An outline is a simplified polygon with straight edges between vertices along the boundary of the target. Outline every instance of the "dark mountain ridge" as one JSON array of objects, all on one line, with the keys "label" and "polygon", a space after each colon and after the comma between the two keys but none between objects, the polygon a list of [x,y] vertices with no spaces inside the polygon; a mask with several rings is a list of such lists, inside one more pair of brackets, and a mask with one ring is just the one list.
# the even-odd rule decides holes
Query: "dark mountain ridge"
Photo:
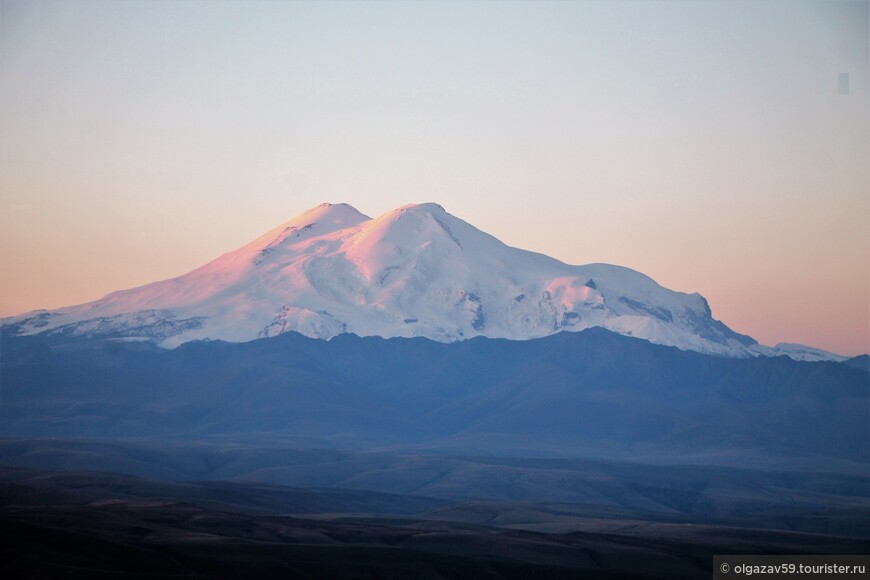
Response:
[{"label": "dark mountain ridge", "polygon": [[0,435],[29,436],[201,438],[230,436],[252,438],[296,437],[359,448],[402,446],[415,449],[468,450],[511,455],[603,455],[634,458],[704,458],[727,457],[809,458],[868,462],[870,435],[867,421],[870,384],[868,373],[844,364],[829,362],[799,362],[784,356],[734,359],[678,350],[596,328],[526,341],[481,338],[445,344],[428,340],[340,335],[327,342],[291,333],[239,344],[201,340],[167,351],[141,343],[94,341],[41,341],[33,337],[4,339],[0,367],[3,388]]}]

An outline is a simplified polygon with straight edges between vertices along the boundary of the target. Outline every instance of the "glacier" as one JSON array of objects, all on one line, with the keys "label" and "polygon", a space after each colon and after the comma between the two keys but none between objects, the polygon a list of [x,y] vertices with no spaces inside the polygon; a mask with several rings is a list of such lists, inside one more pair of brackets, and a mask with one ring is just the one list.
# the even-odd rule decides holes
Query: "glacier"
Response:
[{"label": "glacier", "polygon": [[345,203],[321,204],[282,224],[249,243],[179,277],[113,293],[90,303],[47,311],[36,311],[4,319],[1,332],[8,335],[89,336],[152,340],[169,349],[189,341],[206,339],[243,342],[293,331],[312,338],[329,339],[344,333],[386,337],[422,337],[446,343],[480,336],[523,340],[598,327],[680,349],[731,357],[786,355],[804,360],[843,360],[838,355],[800,345],[764,346],[713,318],[709,304],[701,294],[676,292],[660,286],[652,278],[628,268],[605,264],[569,265],[545,255],[511,247],[453,215],[436,203],[409,204],[372,219]]}]

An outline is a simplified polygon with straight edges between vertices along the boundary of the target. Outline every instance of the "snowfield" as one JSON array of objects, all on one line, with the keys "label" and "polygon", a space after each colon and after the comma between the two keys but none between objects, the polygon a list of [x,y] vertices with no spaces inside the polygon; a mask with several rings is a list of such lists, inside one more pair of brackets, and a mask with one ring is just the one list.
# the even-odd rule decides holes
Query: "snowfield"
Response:
[{"label": "snowfield", "polygon": [[212,339],[241,342],[291,331],[326,340],[343,333],[389,337],[423,337],[446,343],[481,336],[523,340],[599,326],[620,333],[687,350],[733,357],[783,354],[804,360],[843,360],[837,355],[799,345],[767,347],[713,319],[708,303],[701,295],[670,291],[639,272],[608,264],[569,265],[544,255],[510,247],[431,203],[407,205],[372,219],[346,204],[322,204],[277,227],[244,246],[179,277],[113,293],[91,303],[49,311],[37,311],[4,320],[3,331],[8,334],[99,335],[120,338],[148,338],[170,348],[191,340]]}]

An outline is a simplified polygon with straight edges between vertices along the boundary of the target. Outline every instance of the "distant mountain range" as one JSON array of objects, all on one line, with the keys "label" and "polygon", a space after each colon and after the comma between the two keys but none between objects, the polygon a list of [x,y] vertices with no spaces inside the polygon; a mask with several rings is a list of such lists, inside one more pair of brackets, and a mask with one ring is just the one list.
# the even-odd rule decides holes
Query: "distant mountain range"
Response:
[{"label": "distant mountain range", "polygon": [[372,219],[346,204],[322,204],[277,227],[248,244],[180,277],[110,294],[94,302],[50,311],[37,311],[5,319],[1,330],[5,336],[43,335],[77,337],[106,337],[152,341],[169,348],[194,340],[209,339],[243,342],[293,331],[312,338],[329,339],[342,334],[388,337],[422,337],[446,343],[480,336],[524,340],[596,327],[682,349],[732,357],[774,356],[784,354],[797,360],[842,360],[846,357],[800,345],[764,346],[713,318],[709,305],[701,295],[670,291],[638,271],[606,264],[568,265],[547,256],[511,247],[431,203],[404,206]]},{"label": "distant mountain range", "polygon": [[182,277],[112,294],[94,303],[8,318],[0,331],[0,541],[9,548],[0,570],[8,575],[287,577],[710,578],[713,553],[858,554],[866,552],[870,450],[870,356],[849,359],[800,345],[763,346],[714,319],[704,297],[666,290],[641,273],[611,265],[570,266],[542,255],[511,248],[429,203],[368,218],[347,205],[322,205]]},{"label": "distant mountain range", "polygon": [[205,438],[231,441],[300,442],[316,446],[364,449],[387,448],[470,454],[489,453],[512,456],[594,457],[772,467],[785,462],[807,462],[831,471],[859,462],[864,470],[870,455],[870,374],[845,363],[795,361],[786,357],[729,358],[680,350],[594,328],[524,341],[478,338],[446,344],[424,339],[366,337],[344,334],[327,341],[308,338],[294,332],[238,344],[215,341],[189,342],[169,351],[147,343],[44,336],[6,338],[0,362],[3,389],[0,410],[0,437],[136,437],[187,441]]}]

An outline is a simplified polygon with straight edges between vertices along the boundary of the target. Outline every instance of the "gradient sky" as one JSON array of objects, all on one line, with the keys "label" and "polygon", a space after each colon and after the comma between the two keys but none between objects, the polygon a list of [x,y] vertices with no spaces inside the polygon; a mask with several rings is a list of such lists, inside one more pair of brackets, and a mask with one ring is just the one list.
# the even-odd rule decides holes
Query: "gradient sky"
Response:
[{"label": "gradient sky", "polygon": [[401,3],[159,2],[1,2],[0,10],[0,315],[75,304],[118,290],[184,273],[322,201],[346,202],[373,216],[410,202],[432,201],[509,244],[548,254],[569,263],[609,262],[638,269],[669,288],[706,295],[717,318],[764,343],[799,342],[851,355],[870,351],[870,189],[868,182],[868,2]]}]

